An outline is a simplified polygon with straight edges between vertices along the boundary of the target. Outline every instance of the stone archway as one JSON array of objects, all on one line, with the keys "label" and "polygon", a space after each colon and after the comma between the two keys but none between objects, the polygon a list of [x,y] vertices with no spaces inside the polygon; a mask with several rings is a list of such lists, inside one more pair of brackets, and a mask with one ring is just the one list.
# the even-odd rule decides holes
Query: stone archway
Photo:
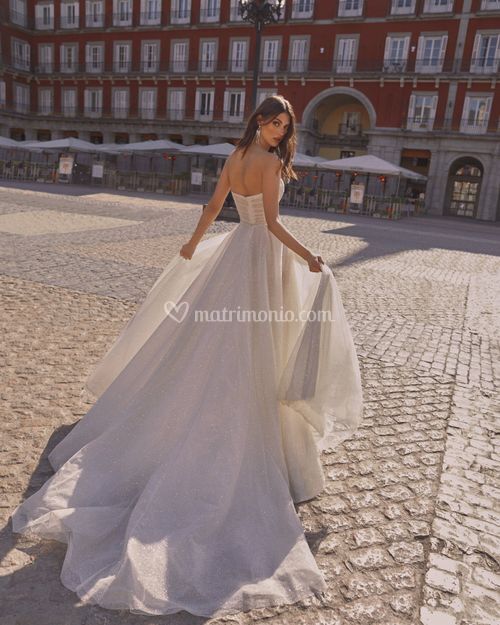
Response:
[{"label": "stone archway", "polygon": [[328,97],[340,95],[349,96],[358,101],[362,104],[368,113],[370,125],[372,128],[376,126],[376,112],[373,105],[367,96],[358,90],[348,87],[333,87],[324,90],[312,98],[304,109],[301,122],[303,127],[311,127],[315,109]]},{"label": "stone archway", "polygon": [[314,96],[303,111],[301,126],[303,143],[301,151],[309,151],[313,154],[319,154],[328,158],[338,158],[342,156],[350,156],[365,153],[368,144],[369,138],[365,131],[376,126],[376,113],[373,104],[363,93],[355,89],[347,87],[331,87]]},{"label": "stone archway", "polygon": [[450,167],[448,173],[447,189],[443,214],[449,216],[459,216],[473,218],[477,217],[480,196],[481,186],[484,170],[482,163],[476,158],[472,157],[461,157],[453,162]]}]

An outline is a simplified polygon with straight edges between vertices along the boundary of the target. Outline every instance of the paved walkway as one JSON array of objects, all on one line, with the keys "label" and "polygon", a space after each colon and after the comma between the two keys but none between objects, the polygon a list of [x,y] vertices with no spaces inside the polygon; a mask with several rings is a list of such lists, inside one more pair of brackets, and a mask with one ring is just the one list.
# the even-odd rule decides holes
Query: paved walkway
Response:
[{"label": "paved walkway", "polygon": [[[311,547],[331,586],[324,603],[313,597],[295,606],[243,614],[225,623],[265,622],[274,625],[498,625],[500,617],[499,340],[500,231],[498,225],[432,217],[387,222],[362,217],[283,211],[285,224],[305,244],[316,249],[333,268],[349,318],[361,362],[367,416],[354,438],[323,458],[330,481],[321,497],[297,507]],[[92,399],[82,392],[82,382],[133,313],[165,265],[188,238],[200,214],[200,200],[135,195],[102,190],[0,182],[0,192],[1,419],[0,476],[2,528],[0,536],[0,625],[197,625],[208,621],[185,613],[161,617],[141,616],[84,605],[58,581],[66,545],[12,534],[8,520],[13,507],[52,475],[46,455],[90,406]],[[236,227],[235,223],[215,222],[206,237]]]}]

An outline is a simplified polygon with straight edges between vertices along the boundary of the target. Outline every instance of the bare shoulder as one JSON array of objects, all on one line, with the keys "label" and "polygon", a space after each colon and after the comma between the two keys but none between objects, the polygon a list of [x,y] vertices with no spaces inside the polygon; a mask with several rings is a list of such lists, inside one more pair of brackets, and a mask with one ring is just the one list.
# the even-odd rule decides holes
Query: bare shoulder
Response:
[{"label": "bare shoulder", "polygon": [[281,166],[281,162],[279,158],[275,153],[271,152],[266,152],[268,153],[263,153],[261,163],[264,168],[272,168],[273,171],[278,171]]}]

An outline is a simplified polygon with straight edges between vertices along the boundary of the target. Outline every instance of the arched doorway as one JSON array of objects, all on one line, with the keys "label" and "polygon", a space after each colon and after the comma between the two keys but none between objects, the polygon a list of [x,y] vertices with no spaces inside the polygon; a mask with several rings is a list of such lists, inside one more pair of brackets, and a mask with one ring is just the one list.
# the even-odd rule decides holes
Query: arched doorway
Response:
[{"label": "arched doorway", "polygon": [[471,157],[464,157],[454,162],[450,168],[448,176],[447,197],[444,214],[451,216],[461,216],[465,217],[476,218],[479,201],[482,177],[483,177],[483,166],[478,160]]}]

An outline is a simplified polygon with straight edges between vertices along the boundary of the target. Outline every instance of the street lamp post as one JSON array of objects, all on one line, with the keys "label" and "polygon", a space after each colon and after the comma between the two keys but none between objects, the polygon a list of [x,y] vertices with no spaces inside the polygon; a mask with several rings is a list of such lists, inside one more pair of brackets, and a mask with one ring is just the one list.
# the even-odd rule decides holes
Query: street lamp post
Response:
[{"label": "street lamp post", "polygon": [[255,110],[257,98],[257,87],[259,72],[261,48],[261,39],[262,31],[265,25],[271,23],[276,23],[279,21],[283,7],[284,0],[255,0],[249,1],[239,0],[238,5],[238,10],[243,20],[254,25],[256,30],[255,53],[255,61],[253,71],[252,100],[252,110]]}]

